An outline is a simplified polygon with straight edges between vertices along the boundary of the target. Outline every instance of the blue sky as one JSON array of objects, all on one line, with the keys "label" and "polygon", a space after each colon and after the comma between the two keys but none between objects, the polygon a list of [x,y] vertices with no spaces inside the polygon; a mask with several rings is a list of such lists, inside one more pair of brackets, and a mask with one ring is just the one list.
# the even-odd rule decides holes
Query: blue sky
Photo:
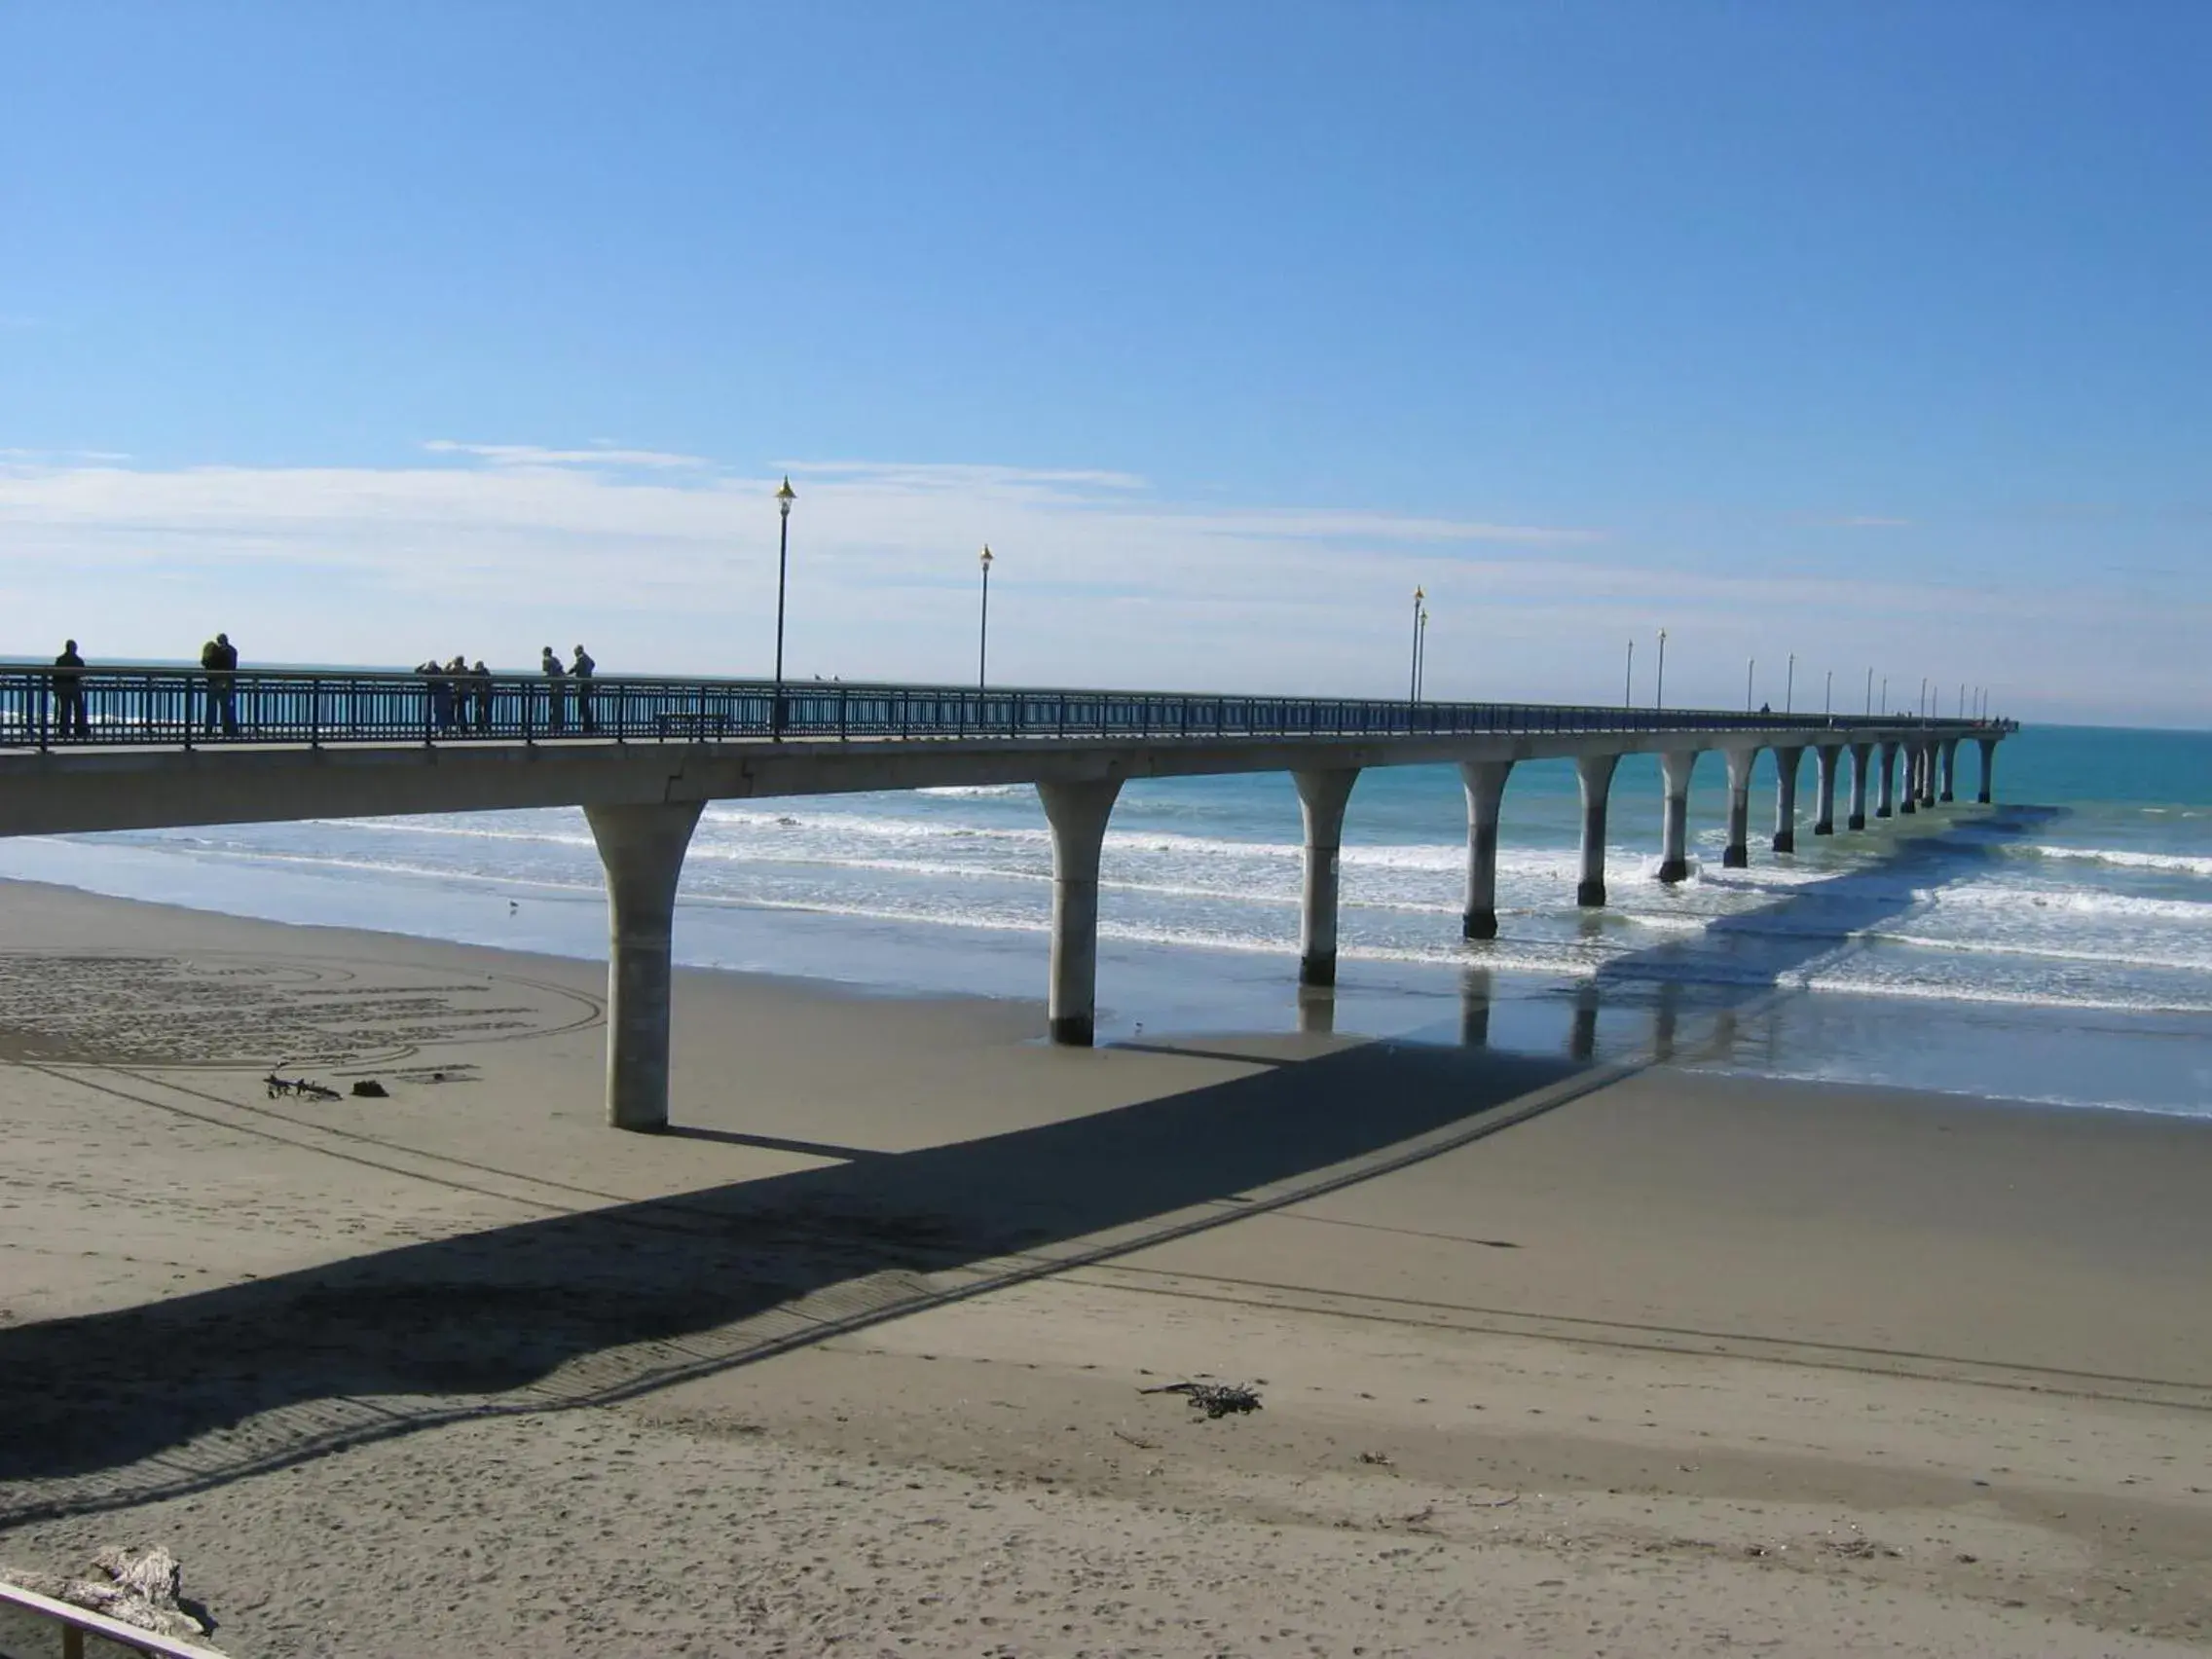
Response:
[{"label": "blue sky", "polygon": [[2026,717],[2211,724],[2211,140],[2212,9],[2199,4],[1389,5],[327,6],[18,3],[0,13],[0,648],[29,653],[68,631],[105,657],[186,654],[227,625],[252,659],[406,661],[461,649],[510,664],[586,638],[605,669],[759,672],[773,629],[774,479],[795,483],[792,659],[799,672],[960,679],[973,657],[976,547],[993,543],[993,663],[1010,680],[1388,692],[1401,685],[1410,589],[1429,590],[1434,693],[1615,699],[1630,637],[1646,697],[1654,631],[1668,628],[1670,701],[1740,702],[1748,656],[1778,706],[1789,652],[1805,685],[1983,682]]}]

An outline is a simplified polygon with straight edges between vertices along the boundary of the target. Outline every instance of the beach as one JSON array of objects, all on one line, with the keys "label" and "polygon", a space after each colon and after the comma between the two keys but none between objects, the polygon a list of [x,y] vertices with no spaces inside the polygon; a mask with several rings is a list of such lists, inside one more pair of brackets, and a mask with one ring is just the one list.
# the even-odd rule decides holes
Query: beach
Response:
[{"label": "beach", "polygon": [[[600,1123],[603,970],[587,962],[345,929],[289,927],[12,883],[0,984],[0,1108],[11,1155],[0,1180],[0,1563],[56,1568],[114,1539],[166,1543],[235,1654],[400,1654],[520,1643],[533,1653],[1147,1653],[2184,1652],[2212,1644],[2212,1335],[2202,1289],[2212,1251],[2212,1122],[1699,1072],[1697,1021],[1667,1064],[1626,1043],[1581,1055],[1313,1029],[1186,1033],[1070,1053],[1036,1043],[1040,1009],[1015,999],[895,996],[726,971],[680,975],[671,1134],[619,1136]],[[1247,1383],[1263,1409],[1209,1420],[1167,1383]],[[262,1078],[276,1063],[341,1096],[271,1098]]]}]

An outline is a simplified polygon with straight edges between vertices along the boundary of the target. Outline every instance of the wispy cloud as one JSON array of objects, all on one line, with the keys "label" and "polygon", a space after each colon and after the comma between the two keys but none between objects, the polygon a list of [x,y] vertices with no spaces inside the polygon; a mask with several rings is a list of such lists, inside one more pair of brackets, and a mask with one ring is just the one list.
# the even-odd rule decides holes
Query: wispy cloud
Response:
[{"label": "wispy cloud", "polygon": [[1827,528],[1909,528],[1915,522],[1906,518],[1873,515],[1851,515],[1847,516],[1817,519],[1810,521],[1814,526]]},{"label": "wispy cloud", "polygon": [[432,454],[460,456],[508,467],[560,467],[590,466],[663,469],[704,468],[709,464],[704,459],[691,456],[621,447],[600,440],[583,449],[553,449],[535,445],[467,443],[444,439],[425,441],[422,447]]},{"label": "wispy cloud", "polygon": [[[2212,624],[2202,591],[2161,597],[1999,586],[1962,601],[1932,572],[1909,579],[1706,554],[1674,560],[1608,527],[1514,524],[1504,515],[1430,516],[1345,506],[1207,505],[1163,498],[1141,478],[1111,471],[793,460],[800,498],[792,522],[789,660],[802,673],[955,679],[973,668],[977,546],[994,546],[991,660],[1007,677],[1028,681],[1384,692],[1399,682],[1404,607],[1417,582],[1429,594],[1431,681],[1440,694],[1585,697],[1617,695],[1621,642],[1670,626],[1669,683],[1686,697],[1741,698],[1744,657],[1880,665],[1997,682],[2062,663],[2098,694],[2202,698],[2186,675]],[[221,625],[259,654],[296,660],[411,661],[462,648],[499,662],[526,662],[553,635],[586,638],[608,670],[757,672],[772,649],[778,553],[773,493],[787,466],[740,470],[604,442],[573,449],[437,440],[420,464],[392,467],[139,467],[108,456],[0,455],[0,596],[15,637],[96,633],[104,655],[166,655]],[[2133,637],[2145,647],[2098,661],[2088,641]]]}]

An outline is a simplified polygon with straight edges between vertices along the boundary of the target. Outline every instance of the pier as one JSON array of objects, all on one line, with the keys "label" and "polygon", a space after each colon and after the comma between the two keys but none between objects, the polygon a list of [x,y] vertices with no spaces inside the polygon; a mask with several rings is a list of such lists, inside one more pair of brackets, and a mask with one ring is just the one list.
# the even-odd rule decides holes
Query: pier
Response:
[{"label": "pier", "polygon": [[1047,1010],[1053,1042],[1088,1047],[1094,1035],[1099,857],[1117,794],[1128,779],[1279,771],[1293,776],[1304,818],[1300,981],[1325,987],[1336,979],[1339,858],[1352,785],[1368,766],[1455,764],[1465,788],[1468,830],[1463,937],[1495,937],[1495,861],[1512,767],[1527,759],[1573,760],[1583,802],[1577,903],[1604,905],[1608,793],[1621,756],[1656,754],[1663,773],[1660,879],[1686,878],[1689,789],[1702,756],[1718,751],[1727,776],[1725,866],[1749,864],[1754,761],[1771,749],[1778,776],[1771,850],[1795,852],[1797,779],[1808,749],[1815,761],[1814,835],[1833,834],[1839,766],[1850,756],[1847,831],[1865,829],[1871,773],[1876,820],[1954,801],[1958,744],[1979,749],[1978,802],[1992,801],[1995,751],[2012,721],[1555,705],[1234,696],[1177,693],[622,678],[44,668],[0,670],[0,835],[571,806],[584,810],[606,872],[609,905],[608,1123],[651,1131],[668,1124],[672,920],[682,863],[708,801],[966,785],[1033,784],[1050,825],[1054,867]]}]

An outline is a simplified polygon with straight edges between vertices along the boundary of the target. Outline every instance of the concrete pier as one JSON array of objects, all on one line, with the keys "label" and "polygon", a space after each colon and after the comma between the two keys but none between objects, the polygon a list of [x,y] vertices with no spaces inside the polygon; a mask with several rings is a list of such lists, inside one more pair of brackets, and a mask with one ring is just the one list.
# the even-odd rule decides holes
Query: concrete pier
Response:
[{"label": "concrete pier", "polygon": [[1088,1047],[1094,1041],[1099,857],[1106,826],[1121,786],[1119,778],[1078,782],[1041,782],[1036,786],[1048,817],[1053,848],[1053,886],[1048,1013],[1051,1041],[1058,1045]]},{"label": "concrete pier", "polygon": [[1688,793],[1699,751],[1670,751],[1662,754],[1663,809],[1662,814],[1662,857],[1657,878],[1664,883],[1676,883],[1687,878],[1686,830]]},{"label": "concrete pier", "polygon": [[1953,738],[1942,741],[1939,747],[1940,763],[1940,774],[1939,802],[1946,804],[1954,803],[1955,798],[1956,767],[1958,739]]},{"label": "concrete pier", "polygon": [[1581,802],[1580,865],[1576,900],[1578,905],[1587,908],[1603,907],[1606,902],[1605,867],[1607,811],[1610,785],[1619,759],[1618,755],[1584,755],[1575,759]]},{"label": "concrete pier", "polygon": [[1878,820],[1893,816],[1896,802],[1896,764],[1899,746],[1896,740],[1883,740],[1879,746],[1877,776],[1877,796],[1874,815]]},{"label": "concrete pier", "polygon": [[1984,805],[1991,804],[1993,799],[1993,772],[1994,756],[1999,739],[1977,736],[1976,741],[1980,755],[1980,773],[1977,802]]},{"label": "concrete pier", "polygon": [[1799,748],[1778,748],[1773,751],[1778,774],[1775,827],[1771,846],[1776,853],[1794,854],[1797,780],[1803,750]]},{"label": "concrete pier", "polygon": [[1937,776],[1938,751],[1936,742],[1928,741],[1919,745],[1919,772],[1920,788],[1919,804],[1923,810],[1933,810],[1937,803]]},{"label": "concrete pier", "polygon": [[1726,841],[1722,860],[1724,867],[1739,868],[1748,867],[1749,798],[1752,773],[1758,750],[1733,748],[1724,752],[1728,794]]},{"label": "concrete pier", "polygon": [[584,808],[606,874],[609,908],[607,1092],[607,1121],[615,1128],[648,1132],[664,1129],[669,1118],[673,914],[676,892],[682,862],[702,809],[699,803],[640,805],[591,805]]},{"label": "concrete pier", "polygon": [[1495,893],[1495,867],[1501,796],[1513,765],[1511,761],[1463,762],[1459,768],[1464,788],[1468,817],[1467,877],[1462,921],[1463,939],[1488,940],[1496,937]]},{"label": "concrete pier", "polygon": [[1301,800],[1304,828],[1300,959],[1300,984],[1315,987],[1334,986],[1336,979],[1341,845],[1343,821],[1348,796],[1360,774],[1357,769],[1293,772],[1293,780]]},{"label": "concrete pier", "polygon": [[1816,813],[1813,831],[1817,836],[1833,834],[1837,769],[1842,752],[1839,746],[1821,746],[1816,749]]},{"label": "concrete pier", "polygon": [[1850,746],[1852,760],[1852,776],[1847,830],[1862,832],[1866,825],[1868,802],[1870,765],[1874,746],[1867,743],[1857,743]]},{"label": "concrete pier", "polygon": [[1901,746],[1901,769],[1900,787],[1896,797],[1897,809],[1901,816],[1918,812],[1919,794],[1918,771],[1920,753],[1917,743],[1907,740]]}]

